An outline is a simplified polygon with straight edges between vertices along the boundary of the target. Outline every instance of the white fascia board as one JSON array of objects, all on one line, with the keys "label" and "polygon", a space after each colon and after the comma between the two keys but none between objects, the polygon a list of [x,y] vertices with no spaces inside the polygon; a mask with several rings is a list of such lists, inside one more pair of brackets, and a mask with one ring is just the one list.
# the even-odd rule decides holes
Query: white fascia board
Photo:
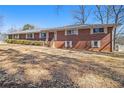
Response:
[{"label": "white fascia board", "polygon": [[9,34],[19,34],[32,33],[43,32],[50,31],[48,32],[60,31],[58,30],[62,31],[60,30],[71,29],[77,28],[80,29],[85,29],[90,28],[94,27],[92,28],[97,27],[105,27],[103,26],[111,27],[115,25],[113,24],[92,24],[94,25],[90,24],[92,25],[83,25],[75,26],[65,27],[61,27],[51,28],[38,30],[34,31],[36,30],[30,31],[25,31],[13,32]]}]

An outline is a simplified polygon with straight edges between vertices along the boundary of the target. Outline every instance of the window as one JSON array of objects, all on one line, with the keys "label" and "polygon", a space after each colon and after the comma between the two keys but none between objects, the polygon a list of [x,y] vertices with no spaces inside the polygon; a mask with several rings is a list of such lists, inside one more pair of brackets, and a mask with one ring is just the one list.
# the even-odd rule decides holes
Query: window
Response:
[{"label": "window", "polygon": [[65,31],[65,35],[78,35],[78,30],[74,29],[70,29]]},{"label": "window", "polygon": [[73,30],[67,30],[67,35],[74,35],[75,33],[75,31]]},{"label": "window", "polygon": [[65,41],[65,48],[72,48],[72,41]]},{"label": "window", "polygon": [[46,38],[46,33],[43,32],[39,35],[41,35],[41,38]]},{"label": "window", "polygon": [[28,39],[34,38],[34,34],[32,33],[28,33],[27,36]]},{"label": "window", "polygon": [[104,28],[94,28],[93,31],[93,33],[104,33]]},{"label": "window", "polygon": [[91,41],[91,46],[94,48],[99,48],[100,46],[100,41],[94,40],[96,41]]},{"label": "window", "polygon": [[19,37],[18,33],[17,35],[16,33],[14,36],[15,39],[18,39]]}]

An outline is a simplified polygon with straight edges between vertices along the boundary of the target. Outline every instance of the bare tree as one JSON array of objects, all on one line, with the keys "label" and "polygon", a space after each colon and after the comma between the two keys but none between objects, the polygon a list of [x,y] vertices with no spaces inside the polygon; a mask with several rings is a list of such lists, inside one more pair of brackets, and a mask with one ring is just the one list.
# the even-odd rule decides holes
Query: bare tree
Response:
[{"label": "bare tree", "polygon": [[114,22],[116,24],[122,24],[124,21],[124,6],[122,5],[119,6],[118,4],[118,6],[114,5],[112,7]]},{"label": "bare tree", "polygon": [[[113,5],[112,8],[113,13],[113,17],[111,17],[115,20],[113,20],[115,25],[123,24],[124,22],[124,6],[122,5],[118,6],[120,5],[117,6]],[[116,40],[118,37],[117,32],[117,28],[115,28],[114,35],[114,50],[115,48],[115,44]],[[118,31],[118,33],[124,30],[122,29]]]},{"label": "bare tree", "polygon": [[5,17],[1,16],[0,17],[0,33],[2,29],[1,29],[3,26],[3,18]]},{"label": "bare tree", "polygon": [[124,25],[123,25],[120,27],[119,28],[116,35],[116,41],[114,41],[118,44],[124,44]]},{"label": "bare tree", "polygon": [[3,20],[4,16],[0,16],[0,44],[4,41],[5,37],[5,31],[4,33],[2,27],[4,26],[3,23],[4,25]]},{"label": "bare tree", "polygon": [[102,10],[102,6],[98,5],[96,5],[96,11],[95,9],[94,13],[96,17],[100,22],[102,25],[104,22],[104,11]]},{"label": "bare tree", "polygon": [[112,6],[108,5],[109,6],[104,6],[105,14],[105,23],[108,24],[110,23],[112,18],[111,17],[112,13],[111,9],[112,11]]},{"label": "bare tree", "polygon": [[88,6],[81,5],[83,6],[79,6],[79,9],[72,12],[75,14],[73,14],[73,18],[77,20],[77,23],[82,24],[86,24],[87,21],[90,15],[91,11],[92,10],[88,10],[87,7]]},{"label": "bare tree", "polygon": [[112,6],[108,5],[96,5],[96,10],[95,8],[94,13],[95,15],[97,20],[102,24],[107,24],[111,23],[112,17],[111,18],[112,14]]},{"label": "bare tree", "polygon": [[[87,9],[87,6],[81,5],[83,6],[78,6],[78,10],[76,7],[76,10],[71,10],[69,11],[73,11],[73,18],[76,19],[76,23],[81,24],[86,24],[87,21],[90,15],[91,11],[91,9]],[[57,6],[56,7],[56,12],[58,16],[60,11],[63,7],[64,6],[59,5]]]}]

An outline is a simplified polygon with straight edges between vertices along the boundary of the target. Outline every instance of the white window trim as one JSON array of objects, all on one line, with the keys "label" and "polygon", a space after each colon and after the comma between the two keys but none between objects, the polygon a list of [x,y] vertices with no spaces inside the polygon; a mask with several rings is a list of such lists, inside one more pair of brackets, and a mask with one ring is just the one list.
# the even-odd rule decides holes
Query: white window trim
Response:
[{"label": "white window trim", "polygon": [[90,28],[90,34],[93,34],[93,28]]},{"label": "white window trim", "polygon": [[26,35],[26,40],[27,38],[27,33]]},{"label": "white window trim", "polygon": [[19,34],[15,34],[14,37],[15,39],[19,39]]},{"label": "white window trim", "polygon": [[34,39],[34,33],[32,33],[32,37],[33,35],[32,39]]},{"label": "white window trim", "polygon": [[54,35],[55,40],[57,40],[57,30],[56,32],[55,30]]},{"label": "white window trim", "polygon": [[[68,48],[72,48],[73,47],[72,42],[73,41],[65,41],[65,48],[70,47]],[[69,46],[68,47],[67,42],[69,42]]]},{"label": "white window trim", "polygon": [[72,48],[72,41],[70,41],[70,48]]},{"label": "white window trim", "polygon": [[19,33],[17,38],[19,39]]},{"label": "white window trim", "polygon": [[[26,39],[34,39],[34,33],[27,33],[26,35]],[[27,34],[32,34],[32,38],[27,36],[29,35]]]},{"label": "white window trim", "polygon": [[79,32],[78,28],[76,28],[75,33],[77,36],[79,33]]},{"label": "white window trim", "polygon": [[41,40],[41,34],[42,32],[39,33],[39,37]]},{"label": "white window trim", "polygon": [[[78,32],[78,28],[74,28],[72,29],[66,29],[65,31],[65,35],[78,35],[79,31]],[[69,30],[74,30],[74,33],[72,34],[67,34],[67,31]]]},{"label": "white window trim", "polygon": [[[48,34],[46,32],[41,32],[40,31],[39,36],[40,39],[43,38],[43,37],[42,37],[41,36],[42,33],[46,33],[46,35]],[[44,38],[47,38],[46,37],[48,36],[45,37]]]},{"label": "white window trim", "polygon": [[67,28],[65,31],[65,37],[67,34]]},{"label": "white window trim", "polygon": [[[108,33],[108,31],[107,27],[94,27],[90,29],[90,34],[99,34]],[[104,32],[99,32],[95,33],[92,31],[96,28],[103,28],[104,30]]]},{"label": "white window trim", "polygon": [[65,48],[69,47],[67,45],[67,41],[65,41],[64,44]]},{"label": "white window trim", "polygon": [[[100,48],[101,47],[101,43],[100,40],[92,40],[91,43],[91,47],[94,48]],[[98,42],[98,46],[94,46],[94,42]]]},{"label": "white window trim", "polygon": [[106,33],[108,33],[108,28],[106,27],[104,27],[104,33],[108,34]]}]

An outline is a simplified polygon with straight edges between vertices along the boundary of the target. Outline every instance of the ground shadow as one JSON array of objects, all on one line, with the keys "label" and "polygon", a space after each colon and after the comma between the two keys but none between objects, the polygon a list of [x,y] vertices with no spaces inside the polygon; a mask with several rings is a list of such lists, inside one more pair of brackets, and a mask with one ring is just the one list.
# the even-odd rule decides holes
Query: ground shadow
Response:
[{"label": "ground shadow", "polygon": [[[59,55],[53,54],[49,54],[45,52],[32,51],[31,53],[25,54],[21,53],[18,51],[14,49],[9,49],[7,50],[2,50],[1,54],[8,54],[8,58],[5,60],[9,60],[12,62],[16,62],[16,63],[25,65],[26,64],[33,64],[31,65],[40,64],[46,64],[47,66],[47,70],[49,67],[49,71],[52,78],[49,80],[39,80],[41,81],[35,84],[34,84],[31,82],[25,81],[25,77],[24,68],[22,67],[18,67],[18,72],[15,74],[13,75],[5,73],[7,72],[3,69],[5,68],[1,68],[0,73],[0,87],[82,87],[84,86],[79,86],[78,83],[74,82],[72,78],[67,74],[70,73],[70,69],[80,72],[82,74],[91,73],[99,75],[103,75],[102,76],[110,79],[114,81],[119,83],[121,86],[119,87],[124,87],[124,75],[112,69],[108,66],[106,66],[100,63],[96,63],[93,61],[82,61],[75,58],[72,58]],[[40,56],[44,56],[44,58],[40,58]],[[63,64],[59,64],[59,60],[61,63]],[[109,87],[111,86],[107,86],[105,87]],[[46,69],[45,65],[44,68]],[[2,77],[3,79],[3,80],[1,79]],[[106,81],[105,83],[107,83]],[[95,87],[94,85],[93,87]]]}]

